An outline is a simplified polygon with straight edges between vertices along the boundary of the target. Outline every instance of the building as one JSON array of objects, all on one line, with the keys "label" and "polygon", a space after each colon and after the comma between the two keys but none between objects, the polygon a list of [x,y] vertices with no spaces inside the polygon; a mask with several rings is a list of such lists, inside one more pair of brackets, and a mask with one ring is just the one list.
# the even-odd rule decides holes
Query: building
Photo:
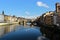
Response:
[{"label": "building", "polygon": [[17,17],[14,17],[12,16],[10,21],[13,22],[17,22]]},{"label": "building", "polygon": [[0,14],[0,22],[4,22],[4,15]]},{"label": "building", "polygon": [[60,13],[60,3],[56,3],[56,13]]},{"label": "building", "polygon": [[21,22],[25,20],[26,19],[22,17],[18,17],[17,20],[19,22]]},{"label": "building", "polygon": [[0,17],[3,22],[4,19],[4,22],[9,22],[10,20],[10,16],[4,14],[4,11],[2,11],[2,15],[1,13]]},{"label": "building", "polygon": [[60,27],[60,3],[56,3],[56,11],[54,17],[54,23],[55,25],[59,25]]},{"label": "building", "polygon": [[50,25],[54,24],[55,25],[60,25],[60,15],[55,12],[48,12],[44,15],[43,19],[45,24]]},{"label": "building", "polygon": [[50,15],[49,17],[49,15],[45,17],[44,20],[45,24],[50,25],[54,24],[53,23],[53,16]]},{"label": "building", "polygon": [[45,24],[50,25],[54,24],[53,23],[53,20],[54,12],[50,11],[51,12],[46,12],[44,16],[43,15],[43,20]]},{"label": "building", "polygon": [[51,24],[60,25],[60,3],[56,3],[56,11],[50,11],[43,14],[42,15],[40,18],[41,18],[41,21],[48,25],[53,25]]},{"label": "building", "polygon": [[3,10],[1,15],[0,13],[0,23],[4,22],[4,12]]},{"label": "building", "polygon": [[6,22],[10,22],[12,18],[12,16],[6,15],[4,15],[4,21]]},{"label": "building", "polygon": [[53,17],[53,20],[55,25],[59,25],[60,27],[60,15],[56,13]]},{"label": "building", "polygon": [[7,22],[12,23],[13,22],[17,22],[17,17],[15,17],[8,15],[4,15],[4,21]]}]

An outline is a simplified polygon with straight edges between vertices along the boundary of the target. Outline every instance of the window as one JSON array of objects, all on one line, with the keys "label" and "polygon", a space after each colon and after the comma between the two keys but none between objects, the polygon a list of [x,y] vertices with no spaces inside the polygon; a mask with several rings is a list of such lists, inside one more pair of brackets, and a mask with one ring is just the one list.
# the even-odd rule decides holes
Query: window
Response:
[{"label": "window", "polygon": [[60,11],[60,8],[59,9]]}]

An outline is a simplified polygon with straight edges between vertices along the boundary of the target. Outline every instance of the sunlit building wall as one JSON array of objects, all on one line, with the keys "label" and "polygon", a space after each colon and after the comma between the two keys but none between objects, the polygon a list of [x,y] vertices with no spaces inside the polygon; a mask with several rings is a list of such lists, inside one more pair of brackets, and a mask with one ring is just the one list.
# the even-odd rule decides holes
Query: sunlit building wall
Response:
[{"label": "sunlit building wall", "polygon": [[0,14],[0,22],[4,22],[4,15]]},{"label": "sunlit building wall", "polygon": [[12,16],[6,15],[4,15],[4,21],[6,22],[10,22]]},{"label": "sunlit building wall", "polygon": [[46,15],[44,18],[44,23],[48,25],[52,25],[53,23],[53,16],[49,15]]},{"label": "sunlit building wall", "polygon": [[17,17],[11,17],[10,21],[13,22],[17,22]]},{"label": "sunlit building wall", "polygon": [[53,20],[54,12],[49,11],[51,12],[46,12],[44,16],[43,17],[44,23],[48,25],[52,25],[53,24]]}]

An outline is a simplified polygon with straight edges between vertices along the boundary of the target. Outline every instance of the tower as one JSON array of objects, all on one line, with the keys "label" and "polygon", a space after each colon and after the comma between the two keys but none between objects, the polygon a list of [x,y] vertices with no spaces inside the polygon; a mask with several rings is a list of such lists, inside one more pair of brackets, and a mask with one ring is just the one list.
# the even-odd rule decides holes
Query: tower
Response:
[{"label": "tower", "polygon": [[56,3],[56,13],[60,13],[60,3]]},{"label": "tower", "polygon": [[4,11],[2,11],[3,16],[4,15]]}]

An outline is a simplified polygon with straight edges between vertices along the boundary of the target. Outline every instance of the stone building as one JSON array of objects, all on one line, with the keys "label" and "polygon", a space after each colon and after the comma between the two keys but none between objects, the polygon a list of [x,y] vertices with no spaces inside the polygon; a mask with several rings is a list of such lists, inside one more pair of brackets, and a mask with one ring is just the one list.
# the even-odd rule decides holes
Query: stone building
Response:
[{"label": "stone building", "polygon": [[60,3],[56,3],[56,12],[59,13],[60,13]]},{"label": "stone building", "polygon": [[46,13],[45,14],[43,17],[44,23],[48,25],[52,25],[53,23],[53,18],[54,12],[51,11]]},{"label": "stone building", "polygon": [[60,15],[56,13],[53,17],[53,20],[55,25],[59,25],[60,27]]}]

